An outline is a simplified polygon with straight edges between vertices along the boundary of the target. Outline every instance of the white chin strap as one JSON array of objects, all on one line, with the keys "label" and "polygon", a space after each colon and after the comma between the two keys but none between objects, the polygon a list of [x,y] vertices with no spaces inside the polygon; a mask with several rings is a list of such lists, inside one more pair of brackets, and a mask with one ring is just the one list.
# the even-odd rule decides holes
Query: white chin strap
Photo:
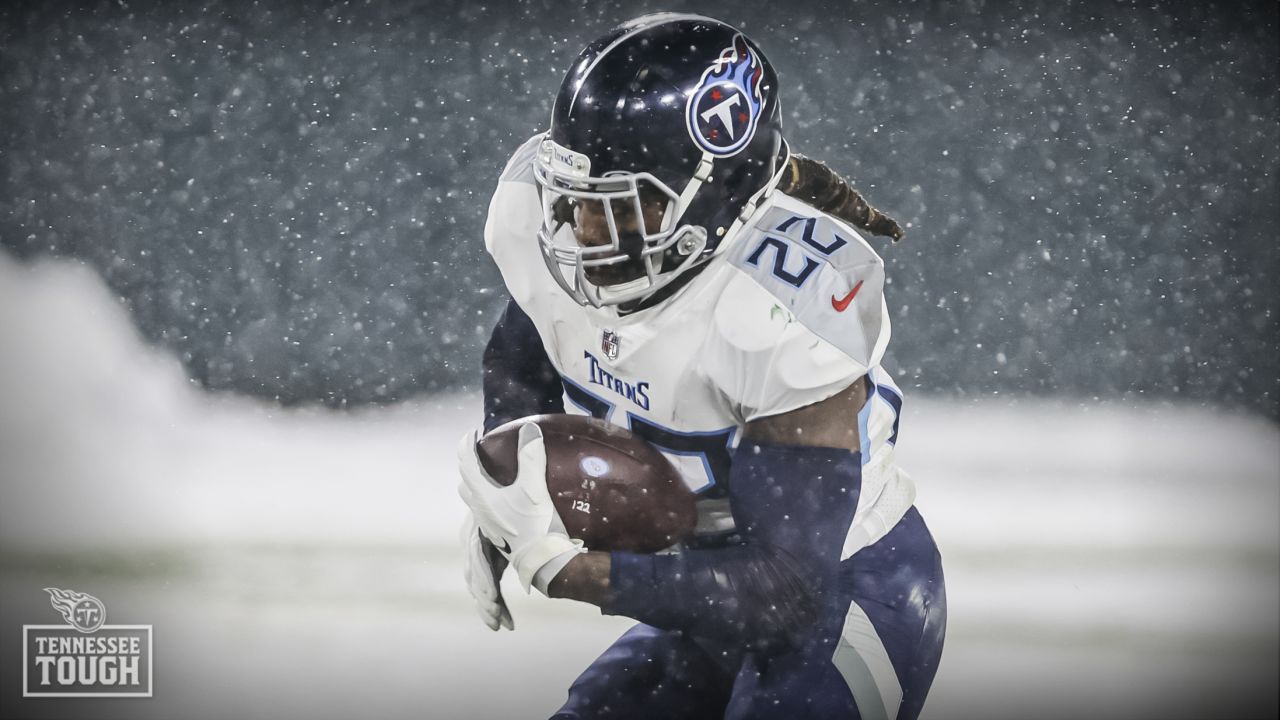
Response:
[{"label": "white chin strap", "polygon": [[640,277],[640,278],[622,283],[607,286],[599,285],[594,286],[598,298],[604,304],[618,304],[610,301],[625,297],[632,292],[646,287],[648,283],[648,277]]},{"label": "white chin strap", "polygon": [[755,212],[760,202],[768,197],[776,189],[787,169],[790,158],[789,144],[782,142],[784,151],[783,159],[768,182],[750,197],[734,221],[725,232],[713,254],[717,256],[723,254],[731,244],[744,224]]},{"label": "white chin strap", "polygon": [[677,223],[687,209],[702,186],[710,180],[714,160],[714,156],[705,150],[699,163],[686,186],[679,196],[675,210],[670,221],[664,221],[664,230]]}]

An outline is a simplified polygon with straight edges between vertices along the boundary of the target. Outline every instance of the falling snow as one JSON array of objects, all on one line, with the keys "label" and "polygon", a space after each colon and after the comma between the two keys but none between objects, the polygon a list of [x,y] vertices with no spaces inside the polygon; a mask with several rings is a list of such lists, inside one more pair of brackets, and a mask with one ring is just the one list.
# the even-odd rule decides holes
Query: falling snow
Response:
[{"label": "falling snow", "polygon": [[[150,340],[173,351],[199,384],[290,401],[338,405],[396,401],[424,391],[475,386],[478,355],[505,294],[480,240],[487,199],[508,153],[545,123],[560,76],[584,40],[642,9],[630,3],[490,5],[471,3],[115,3],[77,9],[55,2],[0,9],[0,154],[6,191],[0,195],[0,245],[23,259],[49,255],[79,258],[100,272]],[[857,3],[779,12],[771,2],[736,3],[720,14],[754,34],[779,69],[788,135],[796,150],[823,159],[851,177],[872,202],[910,226],[906,242],[886,248],[895,334],[888,365],[911,391],[969,397],[1014,393],[1092,398],[1173,398],[1277,414],[1277,165],[1277,8],[1265,3],[1222,9],[1130,3],[964,3]]]}]

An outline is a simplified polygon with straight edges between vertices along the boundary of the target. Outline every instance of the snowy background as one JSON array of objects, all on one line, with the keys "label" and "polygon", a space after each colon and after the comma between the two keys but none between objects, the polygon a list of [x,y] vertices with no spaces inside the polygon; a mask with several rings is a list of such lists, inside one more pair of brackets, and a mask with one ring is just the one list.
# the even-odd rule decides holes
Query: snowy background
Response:
[{"label": "snowy background", "polygon": [[[81,258],[97,269],[130,309],[146,338],[175,352],[200,384],[296,403],[363,404],[474,384],[480,349],[502,300],[498,275],[478,242],[488,199],[506,157],[545,123],[562,74],[584,43],[647,4],[546,2],[251,3],[96,2],[72,12],[61,2],[5,3],[0,15],[1,244],[23,259],[48,254]],[[1280,148],[1277,4],[1081,2],[814,3],[749,0],[740,3],[663,5],[706,10],[740,24],[757,39],[779,71],[787,134],[794,148],[846,172],[874,204],[912,227],[901,246],[878,242],[889,265],[895,332],[891,361],[903,388],[963,397],[1007,393],[1131,399],[1171,397],[1252,409],[1280,418],[1276,227]]]},{"label": "snowy background", "polygon": [[[581,605],[515,597],[516,634],[489,634],[468,607],[453,540],[459,514],[450,455],[458,430],[477,420],[476,360],[503,293],[478,241],[482,211],[505,154],[540,126],[565,65],[586,40],[648,5],[311,4],[9,3],[0,12],[0,709],[3,717],[546,717],[571,679],[628,624]],[[974,3],[789,3],[785,19],[770,2],[662,6],[698,9],[743,25],[778,65],[792,144],[848,173],[875,204],[912,226],[905,244],[885,248],[896,333],[890,367],[908,392],[901,450],[945,557],[952,615],[947,649],[927,717],[1275,717],[1280,653],[1280,430],[1277,301],[1278,28],[1275,4],[1187,7],[1121,3]],[[41,587],[88,591],[106,602],[109,622],[156,625],[156,697],[148,701],[21,701],[20,624],[58,622]]]}]

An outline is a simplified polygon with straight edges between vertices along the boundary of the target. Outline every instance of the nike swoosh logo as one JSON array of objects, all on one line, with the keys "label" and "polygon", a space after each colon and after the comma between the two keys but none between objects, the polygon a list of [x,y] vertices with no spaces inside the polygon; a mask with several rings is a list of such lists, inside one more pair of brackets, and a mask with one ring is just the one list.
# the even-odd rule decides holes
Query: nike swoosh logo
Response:
[{"label": "nike swoosh logo", "polygon": [[837,312],[841,312],[845,311],[859,291],[863,284],[863,281],[859,281],[853,288],[844,298],[838,299],[833,295],[831,299],[832,306]]}]

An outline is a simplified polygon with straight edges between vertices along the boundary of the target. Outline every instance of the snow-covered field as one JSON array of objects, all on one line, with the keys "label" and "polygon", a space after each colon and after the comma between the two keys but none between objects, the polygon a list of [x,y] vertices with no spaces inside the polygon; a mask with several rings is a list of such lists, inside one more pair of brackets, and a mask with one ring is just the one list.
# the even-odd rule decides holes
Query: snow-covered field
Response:
[{"label": "snow-covered field", "polygon": [[[456,437],[478,417],[478,398],[453,395],[349,413],[281,409],[238,397],[208,395],[189,385],[175,360],[141,342],[126,316],[91,271],[64,262],[24,267],[0,253],[0,706],[5,717],[235,718],[538,718],[554,711],[575,674],[629,624],[583,605],[525,596],[509,583],[518,631],[492,634],[471,613],[453,540],[460,515],[451,460]],[[1145,718],[1276,717],[1280,648],[1280,428],[1265,419],[1196,408],[996,399],[960,404],[907,398],[900,451],[919,486],[919,504],[943,550],[951,614],[946,653],[925,716],[931,718]],[[146,701],[21,699],[21,624],[60,623],[42,588],[52,586],[92,593],[106,603],[108,624],[150,623],[155,626],[155,697]]]}]

